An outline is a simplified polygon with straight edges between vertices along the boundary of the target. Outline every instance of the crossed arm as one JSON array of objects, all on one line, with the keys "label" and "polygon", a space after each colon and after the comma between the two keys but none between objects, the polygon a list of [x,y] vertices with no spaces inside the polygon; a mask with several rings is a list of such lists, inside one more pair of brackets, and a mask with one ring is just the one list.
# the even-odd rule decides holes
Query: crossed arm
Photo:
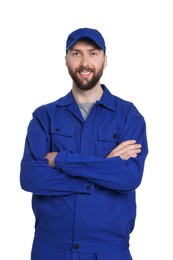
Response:
[{"label": "crossed arm", "polygon": [[[112,158],[118,156],[123,160],[128,160],[129,158],[133,158],[137,157],[137,156],[141,151],[141,145],[136,143],[136,141],[134,140],[128,140],[121,143],[109,153],[106,157],[107,158]],[[58,155],[58,152],[48,152],[45,157],[48,161],[49,166],[54,167],[55,167],[54,161],[56,156]]]},{"label": "crossed arm", "polygon": [[26,140],[24,155],[21,162],[20,182],[23,189],[39,195],[59,195],[70,194],[74,192],[90,193],[91,191],[86,190],[87,183],[118,191],[130,191],[136,189],[140,184],[142,179],[145,159],[148,152],[145,121],[142,116],[129,116],[119,139],[122,140],[119,145],[112,150],[103,158],[81,154],[62,149],[60,152],[46,152],[51,150],[49,146],[49,135],[46,135],[48,126],[46,125],[47,121],[42,124],[45,127],[41,127],[40,122],[46,117],[41,114],[35,115],[34,113],[34,118],[30,123]]}]

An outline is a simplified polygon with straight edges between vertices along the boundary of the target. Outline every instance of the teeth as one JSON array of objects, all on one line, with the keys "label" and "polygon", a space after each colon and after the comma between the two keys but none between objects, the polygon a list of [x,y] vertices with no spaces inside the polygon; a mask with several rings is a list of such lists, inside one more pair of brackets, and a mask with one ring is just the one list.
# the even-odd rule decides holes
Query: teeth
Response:
[{"label": "teeth", "polygon": [[91,72],[81,72],[81,74],[89,74]]}]

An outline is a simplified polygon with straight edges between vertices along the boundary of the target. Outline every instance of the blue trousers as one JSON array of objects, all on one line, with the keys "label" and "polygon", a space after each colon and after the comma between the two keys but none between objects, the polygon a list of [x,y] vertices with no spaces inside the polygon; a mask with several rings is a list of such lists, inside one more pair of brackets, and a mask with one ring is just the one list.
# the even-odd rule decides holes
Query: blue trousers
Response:
[{"label": "blue trousers", "polygon": [[62,249],[57,248],[46,244],[37,240],[34,240],[31,255],[31,260],[132,260],[129,250],[124,251],[120,253],[90,253],[78,252]]}]

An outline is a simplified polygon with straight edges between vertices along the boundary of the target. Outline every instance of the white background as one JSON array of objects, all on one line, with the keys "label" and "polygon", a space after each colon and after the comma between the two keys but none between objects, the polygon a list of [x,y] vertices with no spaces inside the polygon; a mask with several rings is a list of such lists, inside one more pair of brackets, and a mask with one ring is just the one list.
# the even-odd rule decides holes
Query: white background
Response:
[{"label": "white background", "polygon": [[17,0],[13,1],[1,0],[0,5],[0,119],[1,168],[0,189],[0,237],[1,241],[0,260],[29,260],[34,230],[34,219],[31,207],[31,194],[22,190],[19,183],[20,161],[23,154],[23,149],[27,126],[30,120],[33,110],[44,103],[53,101],[65,94],[71,89],[71,79],[68,74],[64,60],[66,38],[71,31],[80,27],[91,27],[100,30],[104,37],[107,45],[108,64],[100,83],[105,83],[112,93],[134,103],[145,117],[147,124],[149,151],[142,184],[137,190],[137,214],[136,225],[130,240],[131,250],[134,260],[173,260],[172,238],[173,226],[172,200],[173,196],[172,183],[173,137],[172,114],[173,110],[172,106],[173,68],[173,9],[171,0],[148,0],[142,1],[138,0],[104,1],[96,0],[81,1],[29,0]]}]

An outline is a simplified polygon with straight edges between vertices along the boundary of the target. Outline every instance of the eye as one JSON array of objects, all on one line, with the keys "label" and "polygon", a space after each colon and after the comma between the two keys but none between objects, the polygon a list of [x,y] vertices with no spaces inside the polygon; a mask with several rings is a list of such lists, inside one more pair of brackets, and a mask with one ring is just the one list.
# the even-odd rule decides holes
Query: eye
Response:
[{"label": "eye", "polygon": [[97,52],[96,51],[92,51],[91,53],[90,51],[90,56],[96,56],[97,54]]},{"label": "eye", "polygon": [[77,51],[73,51],[72,54],[72,56],[79,56],[81,54]]}]

